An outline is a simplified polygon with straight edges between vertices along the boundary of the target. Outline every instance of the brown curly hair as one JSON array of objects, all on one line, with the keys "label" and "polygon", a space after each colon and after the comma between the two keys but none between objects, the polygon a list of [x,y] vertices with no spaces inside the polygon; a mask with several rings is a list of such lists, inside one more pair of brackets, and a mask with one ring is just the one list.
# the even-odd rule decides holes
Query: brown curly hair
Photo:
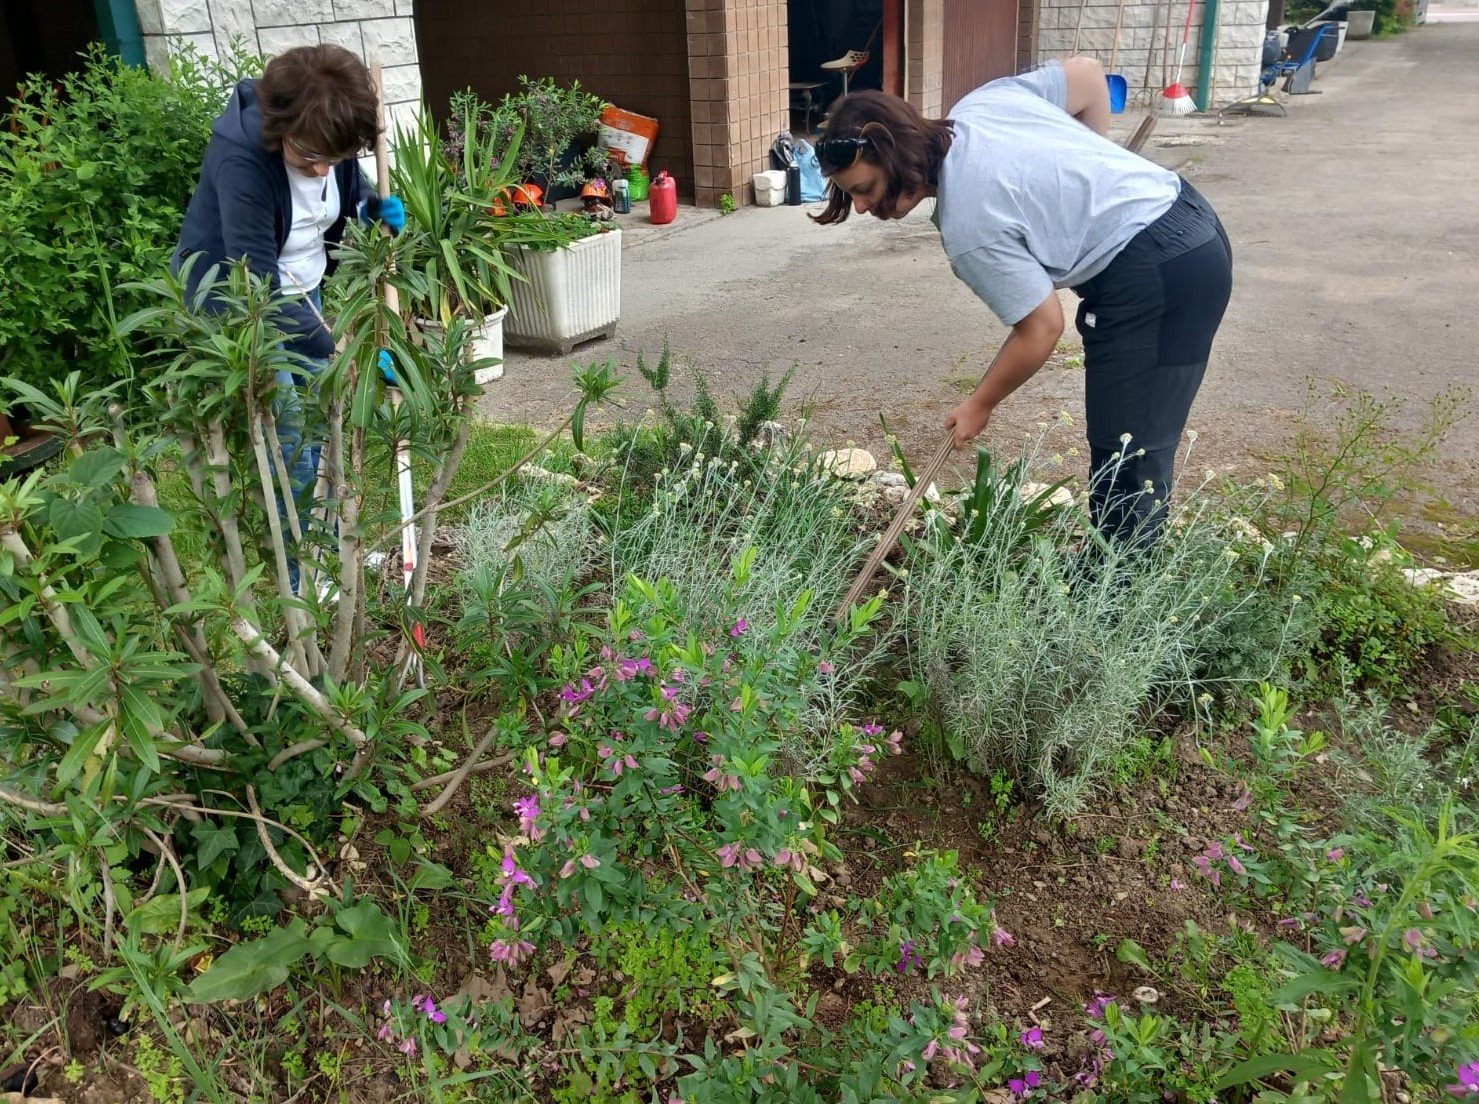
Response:
[{"label": "brown curly hair", "polygon": [[[859,157],[884,169],[889,185],[873,207],[879,217],[888,218],[902,195],[919,193],[938,183],[939,171],[953,138],[952,120],[929,120],[904,99],[876,90],[861,90],[837,99],[830,110],[826,133],[818,143],[829,139],[859,137],[868,139]],[[819,215],[810,216],[821,225],[845,222],[852,210],[851,199],[843,189],[829,182],[827,205]]]},{"label": "brown curly hair", "polygon": [[306,149],[330,157],[349,157],[374,144],[377,136],[377,92],[368,68],[356,55],[339,45],[298,46],[272,58],[256,86],[263,121],[262,134],[264,145],[278,151],[284,139],[289,137]]}]

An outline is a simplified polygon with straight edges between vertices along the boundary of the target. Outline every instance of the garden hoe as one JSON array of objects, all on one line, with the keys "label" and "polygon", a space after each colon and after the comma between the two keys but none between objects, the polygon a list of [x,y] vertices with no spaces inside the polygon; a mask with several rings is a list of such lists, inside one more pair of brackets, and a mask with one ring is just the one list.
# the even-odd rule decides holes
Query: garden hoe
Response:
[{"label": "garden hoe", "polygon": [[[895,545],[915,507],[939,473],[953,450],[953,429],[946,436],[919,474],[889,525],[880,538],[833,615],[834,622],[841,625],[848,615],[850,608],[858,602],[876,570]],[[1158,116],[1153,111],[1144,117],[1124,147],[1134,153],[1140,153],[1155,127]],[[1000,350],[983,376],[990,373],[1000,355]]]},{"label": "garden hoe", "polygon": [[[398,482],[403,576],[403,583],[409,602],[416,565],[417,545],[411,460],[408,440],[397,433],[395,444],[395,464]],[[371,67],[377,94],[377,135],[375,149],[378,195],[382,201],[390,195],[387,140],[386,136],[382,70],[377,58]],[[400,410],[402,399],[392,360],[382,345],[378,363],[386,381],[393,418]],[[413,650],[408,668],[419,686],[424,686],[424,675],[420,655],[426,644],[424,629],[418,620],[412,627]],[[382,292],[387,309],[392,314],[399,314],[398,289],[386,280],[382,285]],[[390,231],[382,225],[382,231],[388,235]]]}]

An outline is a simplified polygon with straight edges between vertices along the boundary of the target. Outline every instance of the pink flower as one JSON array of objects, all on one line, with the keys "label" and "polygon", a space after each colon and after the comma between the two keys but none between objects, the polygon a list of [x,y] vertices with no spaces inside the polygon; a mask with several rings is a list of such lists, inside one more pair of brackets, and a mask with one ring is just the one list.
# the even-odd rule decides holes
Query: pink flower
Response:
[{"label": "pink flower", "polygon": [[738,864],[741,848],[741,844],[735,840],[718,848],[717,854],[720,859],[722,867],[728,868]]},{"label": "pink flower", "polygon": [[1338,970],[1341,966],[1346,958],[1347,952],[1345,948],[1338,948],[1324,955],[1321,960],[1322,965],[1333,970]]},{"label": "pink flower", "polygon": [[1246,874],[1246,870],[1241,862],[1235,854],[1230,853],[1227,857],[1227,862],[1230,869],[1236,874],[1241,876]]},{"label": "pink flower", "polygon": [[1344,854],[1343,848],[1332,848],[1326,851],[1326,858],[1328,862],[1334,863],[1340,861]]},{"label": "pink flower", "polygon": [[1344,941],[1348,946],[1358,944],[1366,937],[1367,933],[1366,929],[1358,926],[1349,926],[1338,929]]},{"label": "pink flower", "polygon": [[1409,928],[1404,932],[1403,939],[1404,944],[1410,949],[1415,950],[1419,949],[1423,943],[1423,937],[1421,932],[1415,928]]},{"label": "pink flower", "polygon": [[417,1048],[416,1038],[408,1036],[398,1045],[398,1050],[402,1053],[408,1056],[414,1056]]},{"label": "pink flower", "polygon": [[535,949],[534,945],[528,941],[522,940],[511,942],[496,938],[490,946],[490,957],[492,961],[516,966],[532,955]]},{"label": "pink flower", "polygon": [[1004,929],[999,927],[994,927],[992,934],[992,938],[994,943],[999,946],[1009,946],[1014,945],[1015,939],[1009,932]]},{"label": "pink flower", "polygon": [[730,630],[731,637],[737,638],[745,633],[748,627],[747,621],[741,616]]},{"label": "pink flower", "polygon": [[834,668],[832,664],[825,660],[821,660],[818,665],[818,672],[822,675],[830,675],[834,672]]},{"label": "pink flower", "polygon": [[1232,808],[1236,811],[1242,811],[1246,810],[1251,802],[1253,794],[1250,788],[1245,784],[1241,794],[1233,803]]},{"label": "pink flower", "polygon": [[1035,1026],[1022,1032],[1019,1037],[1022,1044],[1027,1047],[1033,1049],[1039,1049],[1044,1045],[1043,1034],[1040,1027]]},{"label": "pink flower", "polygon": [[601,862],[594,855],[587,853],[579,859],[580,864],[588,869],[593,869],[601,866]]},{"label": "pink flower", "polygon": [[1185,888],[1184,884],[1179,881],[1179,879],[1173,877],[1170,882],[1170,887],[1172,890],[1179,891]]}]

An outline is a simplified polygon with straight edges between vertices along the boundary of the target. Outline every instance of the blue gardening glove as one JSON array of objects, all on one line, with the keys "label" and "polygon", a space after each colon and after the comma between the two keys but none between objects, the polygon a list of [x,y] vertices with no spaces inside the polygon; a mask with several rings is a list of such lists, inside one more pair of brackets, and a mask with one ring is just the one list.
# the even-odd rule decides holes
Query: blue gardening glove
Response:
[{"label": "blue gardening glove", "polygon": [[405,228],[406,218],[404,203],[398,196],[390,195],[383,199],[376,197],[369,198],[363,206],[361,218],[367,225],[376,221],[382,222],[394,234],[400,233]]},{"label": "blue gardening glove", "polygon": [[387,384],[391,386],[399,386],[394,369],[394,360],[389,350],[381,349],[378,354],[378,366]]}]

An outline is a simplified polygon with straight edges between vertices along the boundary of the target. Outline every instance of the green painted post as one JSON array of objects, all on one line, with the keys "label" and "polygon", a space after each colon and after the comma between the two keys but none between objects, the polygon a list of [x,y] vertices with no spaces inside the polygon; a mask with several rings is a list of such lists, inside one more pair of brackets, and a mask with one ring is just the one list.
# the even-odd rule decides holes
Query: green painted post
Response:
[{"label": "green painted post", "polygon": [[1198,74],[1195,101],[1199,110],[1205,112],[1210,106],[1213,66],[1218,28],[1219,8],[1219,0],[1206,0],[1198,50]]},{"label": "green painted post", "polygon": [[129,65],[142,66],[146,63],[142,35],[134,0],[94,0],[100,34],[107,48]]}]

